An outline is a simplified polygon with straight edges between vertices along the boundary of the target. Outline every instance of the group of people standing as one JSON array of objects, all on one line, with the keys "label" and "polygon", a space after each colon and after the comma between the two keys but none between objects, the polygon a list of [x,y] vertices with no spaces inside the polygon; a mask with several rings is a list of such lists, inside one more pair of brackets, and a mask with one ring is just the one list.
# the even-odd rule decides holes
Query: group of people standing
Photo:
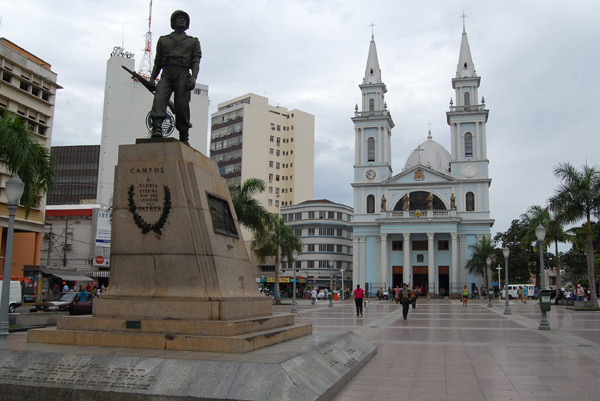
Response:
[{"label": "group of people standing", "polygon": [[[407,320],[409,308],[412,304],[413,309],[416,308],[416,301],[419,295],[420,290],[416,288],[410,289],[405,282],[400,289],[397,285],[394,291],[394,298],[397,304],[401,304],[402,306],[403,319]],[[363,309],[366,302],[366,296],[364,291],[358,283],[356,288],[353,292],[353,297],[356,307],[356,317],[363,316]]]}]

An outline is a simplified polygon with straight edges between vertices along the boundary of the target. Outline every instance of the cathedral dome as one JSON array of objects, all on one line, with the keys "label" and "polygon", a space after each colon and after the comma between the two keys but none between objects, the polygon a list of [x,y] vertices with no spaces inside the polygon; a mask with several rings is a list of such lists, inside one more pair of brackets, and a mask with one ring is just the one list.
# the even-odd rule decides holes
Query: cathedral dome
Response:
[{"label": "cathedral dome", "polygon": [[404,167],[405,170],[417,165],[427,166],[443,174],[448,174],[449,172],[451,157],[450,153],[442,146],[432,139],[431,131],[429,131],[427,141],[417,147],[410,155]]}]

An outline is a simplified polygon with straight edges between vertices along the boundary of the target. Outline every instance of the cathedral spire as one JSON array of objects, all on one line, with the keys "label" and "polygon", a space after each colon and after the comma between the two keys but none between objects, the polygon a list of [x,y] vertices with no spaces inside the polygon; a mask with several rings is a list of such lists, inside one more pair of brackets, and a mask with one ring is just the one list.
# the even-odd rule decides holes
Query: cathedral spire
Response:
[{"label": "cathedral spire", "polygon": [[472,58],[469,44],[464,24],[464,12],[463,14],[463,27],[462,38],[459,57],[456,74],[456,78],[462,78],[475,77],[476,73],[474,65]]},{"label": "cathedral spire", "polygon": [[365,73],[363,80],[363,84],[378,84],[382,83],[381,76],[381,71],[379,65],[376,46],[373,32],[370,43],[369,51]]}]

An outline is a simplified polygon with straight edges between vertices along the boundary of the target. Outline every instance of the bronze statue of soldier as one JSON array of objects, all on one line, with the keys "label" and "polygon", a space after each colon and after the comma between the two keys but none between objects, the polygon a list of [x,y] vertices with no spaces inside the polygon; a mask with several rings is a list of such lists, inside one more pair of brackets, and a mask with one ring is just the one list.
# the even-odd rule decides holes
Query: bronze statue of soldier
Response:
[{"label": "bronze statue of soldier", "polygon": [[[170,97],[174,92],[175,118],[175,125],[179,133],[179,140],[189,146],[189,128],[191,128],[189,103],[191,99],[191,92],[194,88],[199,71],[199,66],[202,55],[199,40],[185,33],[190,24],[190,17],[185,11],[177,10],[170,16],[171,27],[174,31],[168,35],[161,36],[157,43],[156,54],[150,80],[151,85],[155,85],[155,95],[151,111],[152,123],[152,137],[162,137],[162,124],[166,116],[166,112]],[[156,86],[154,83],[161,72],[160,80]]]}]

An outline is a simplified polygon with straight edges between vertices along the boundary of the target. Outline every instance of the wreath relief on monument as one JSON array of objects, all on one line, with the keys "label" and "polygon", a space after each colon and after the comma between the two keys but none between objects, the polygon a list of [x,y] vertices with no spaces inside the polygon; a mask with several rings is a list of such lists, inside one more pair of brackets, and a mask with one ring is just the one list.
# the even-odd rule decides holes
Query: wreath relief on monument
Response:
[{"label": "wreath relief on monument", "polygon": [[[171,201],[171,194],[168,186],[163,185],[164,195],[162,205],[159,205],[158,190],[158,185],[147,180],[146,183],[138,184],[140,192],[140,199],[141,205],[136,204],[135,197],[135,187],[132,183],[128,189],[128,202],[129,210],[132,214],[135,224],[140,228],[142,233],[145,234],[152,231],[159,235],[162,235],[162,230],[168,218],[172,206]],[[138,212],[161,212],[160,216],[156,222],[152,223],[147,222]]]}]

